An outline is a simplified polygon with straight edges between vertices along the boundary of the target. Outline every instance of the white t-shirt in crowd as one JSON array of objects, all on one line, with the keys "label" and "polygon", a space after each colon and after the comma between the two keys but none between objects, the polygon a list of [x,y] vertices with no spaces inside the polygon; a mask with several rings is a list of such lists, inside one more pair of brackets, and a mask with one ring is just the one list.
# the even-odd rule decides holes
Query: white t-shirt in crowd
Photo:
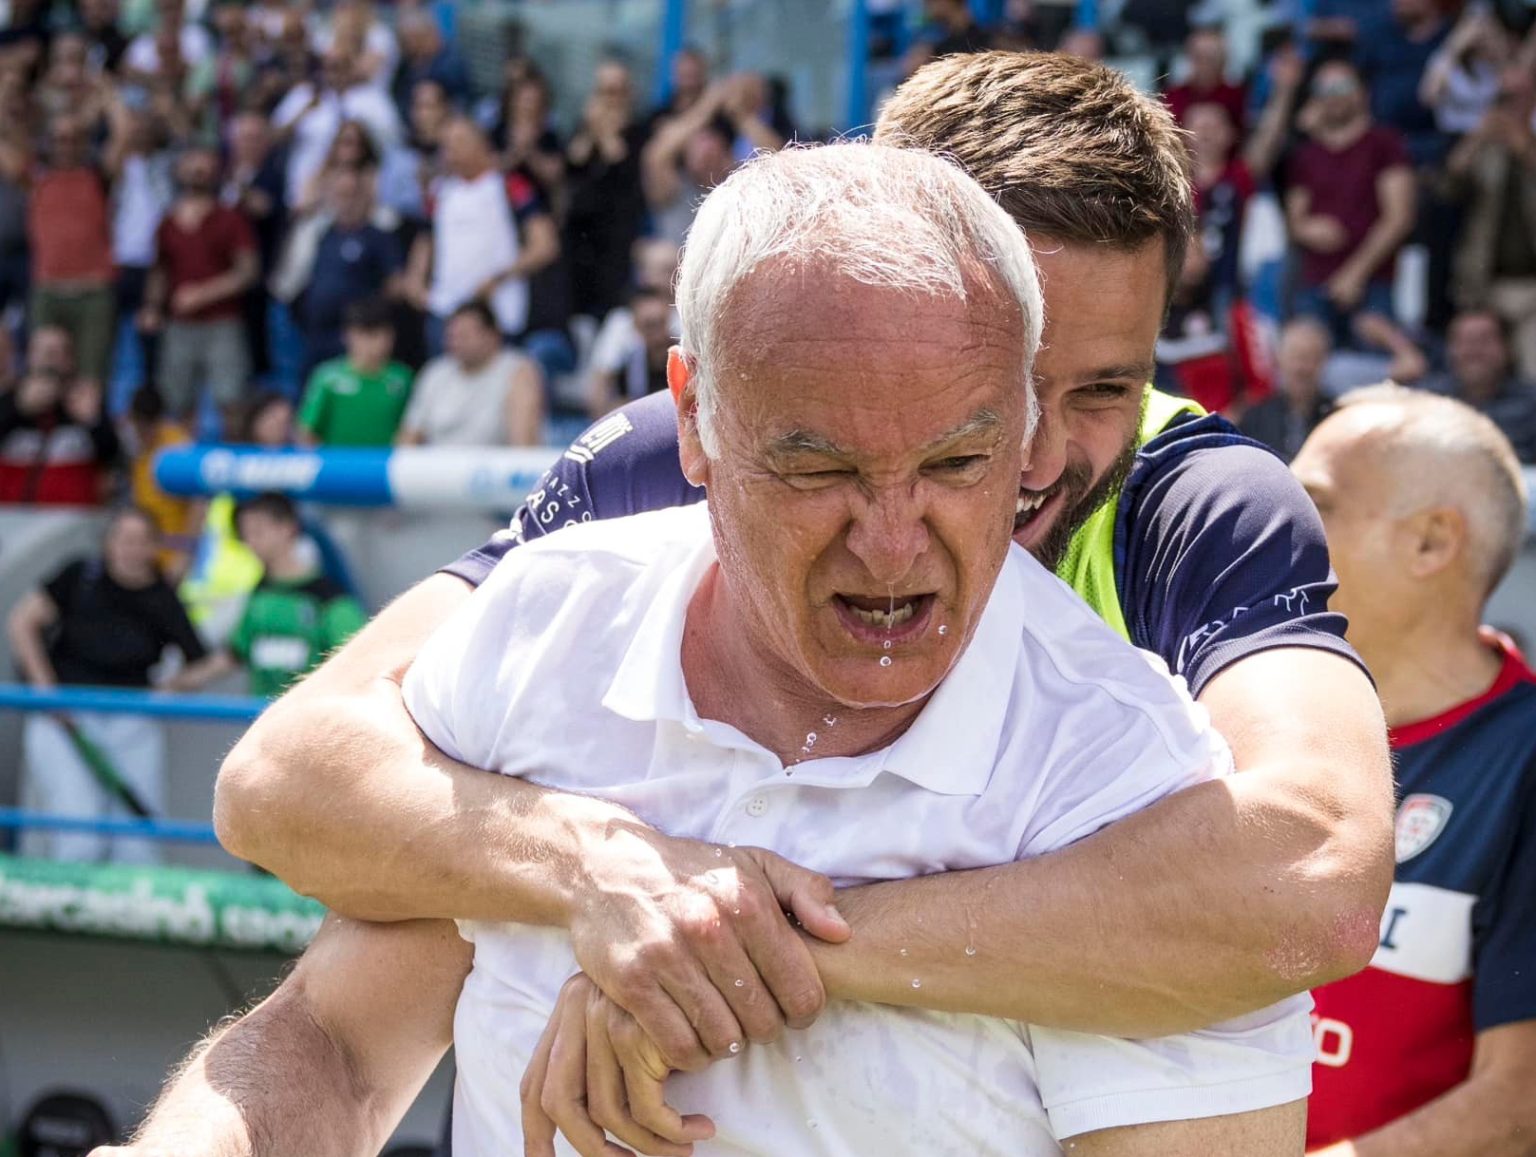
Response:
[{"label": "white t-shirt in crowd", "polygon": [[476,371],[469,371],[449,355],[440,356],[427,364],[418,376],[401,427],[423,435],[428,445],[490,446],[507,444],[506,400],[515,374],[532,363],[526,355],[504,348]]},{"label": "white t-shirt in crowd", "polygon": [[[971,643],[908,731],[887,748],[854,758],[809,758],[789,768],[734,727],[697,716],[679,658],[688,602],[716,560],[707,508],[705,504],[572,527],[514,550],[414,662],[404,686],[407,705],[426,735],[452,756],[491,770],[613,800],[677,837],[767,847],[844,885],[995,865],[1061,848],[1183,787],[1228,772],[1231,755],[1202,712],[1157,660],[1125,644],[1064,585],[1016,547],[1010,553]],[[755,1154],[1058,1155],[1059,1139],[1111,1127],[1254,1111],[1307,1096],[1313,1050],[1308,998],[1302,995],[1236,1022],[1161,1040],[1119,1040],[993,1018],[833,1001],[813,1027],[668,1082],[669,1101],[682,1112],[708,1112],[718,1127],[716,1140],[696,1146],[699,1157]],[[564,982],[578,967],[563,929],[464,921],[475,959],[457,1005],[453,1152],[467,1157],[520,1151],[519,1082]]]},{"label": "white t-shirt in crowd", "polygon": [[[627,398],[633,399],[646,396],[648,380],[644,343],[635,325],[632,310],[626,305],[608,311],[593,343],[588,364],[590,374],[621,374],[621,390]],[[670,332],[675,339],[681,335],[680,317],[674,305],[671,310]]]},{"label": "white t-shirt in crowd", "polygon": [[121,173],[113,188],[114,210],[112,233],[114,262],[120,266],[134,268],[150,268],[156,261],[156,234],[161,221],[174,199],[173,160],[167,152],[150,155],[136,154],[124,158]]},{"label": "white t-shirt in crowd", "polygon": [[[507,176],[494,167],[470,181],[450,174],[435,181],[432,188],[433,259],[428,298],[430,312],[444,319],[459,306],[475,297],[485,282],[502,274],[515,263],[520,253],[519,232],[507,189]],[[503,334],[516,337],[526,327],[530,291],[526,279],[505,279],[492,292],[489,303]]]},{"label": "white t-shirt in crowd", "polygon": [[398,143],[402,135],[399,115],[393,102],[385,92],[372,85],[357,85],[340,93],[327,89],[312,109],[315,90],[311,82],[304,82],[292,89],[277,106],[272,117],[274,126],[280,129],[295,125],[287,169],[287,193],[290,204],[297,203],[309,179],[321,170],[330,147],[343,121],[350,120],[360,121],[368,130],[381,156]]},{"label": "white t-shirt in crowd", "polygon": [[[387,93],[395,75],[400,59],[400,52],[396,35],[389,25],[376,18],[365,31],[364,52],[380,59],[380,66],[365,83]],[[329,52],[335,40],[334,26],[329,22],[322,24],[313,32],[311,42],[316,55],[323,57]]]}]

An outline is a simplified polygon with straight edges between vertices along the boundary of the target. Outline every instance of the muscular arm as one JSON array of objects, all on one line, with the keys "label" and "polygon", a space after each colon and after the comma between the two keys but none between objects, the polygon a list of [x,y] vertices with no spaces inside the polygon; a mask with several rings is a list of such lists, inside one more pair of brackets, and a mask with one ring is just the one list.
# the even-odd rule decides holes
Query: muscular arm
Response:
[{"label": "muscular arm", "polygon": [[453,1010],[470,962],[470,948],[447,922],[370,925],[330,918],[294,971],[270,997],[245,1016],[215,1031],[172,1078],[130,1147],[99,1152],[98,1157],[283,1157],[298,1153],[367,1157],[381,1148],[451,1042]]},{"label": "muscular arm", "polygon": [[1320,1157],[1529,1157],[1536,1152],[1536,1099],[1531,1094],[1536,1085],[1536,1020],[1499,1026],[1477,1034],[1471,1074],[1466,1081],[1419,1109],[1363,1137],[1317,1151]]}]

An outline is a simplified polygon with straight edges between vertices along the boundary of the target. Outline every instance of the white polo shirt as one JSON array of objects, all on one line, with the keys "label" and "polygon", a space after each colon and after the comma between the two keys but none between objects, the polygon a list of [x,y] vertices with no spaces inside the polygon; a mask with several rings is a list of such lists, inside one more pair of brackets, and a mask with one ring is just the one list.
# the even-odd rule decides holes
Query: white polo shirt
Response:
[{"label": "white polo shirt", "polygon": [[[707,509],[702,505],[573,527],[514,550],[416,660],[405,683],[406,702],[425,734],[451,755],[483,768],[617,801],[674,836],[767,847],[844,885],[998,864],[1063,847],[1175,790],[1231,769],[1227,748],[1162,664],[1118,639],[1070,590],[1017,548],[1010,553],[971,644],[907,732],[888,748],[858,757],[811,759],[788,767],[733,727],[697,716],[686,687],[679,655],[688,602],[715,559]],[[1309,1094],[1312,1042],[1305,996],[1215,1029],[1152,1041],[1117,1040],[983,1017],[833,1001],[813,1027],[668,1082],[669,1101],[682,1112],[708,1112],[719,1128],[716,1140],[696,1146],[697,1155],[1057,1155],[1058,1139],[1113,1126],[1236,1113],[1290,1102]],[[457,1010],[454,1151],[462,1157],[520,1152],[519,1081],[575,959],[562,929],[464,922],[460,929],[476,950]]]}]

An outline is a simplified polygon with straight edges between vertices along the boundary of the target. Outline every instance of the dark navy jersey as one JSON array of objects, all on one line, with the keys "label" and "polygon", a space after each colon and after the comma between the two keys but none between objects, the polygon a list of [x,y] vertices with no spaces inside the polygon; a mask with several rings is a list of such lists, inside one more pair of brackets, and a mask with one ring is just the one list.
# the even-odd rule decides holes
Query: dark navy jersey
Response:
[{"label": "dark navy jersey", "polygon": [[1316,991],[1314,1021],[1318,1052],[1308,1124],[1308,1148],[1359,1137],[1418,1108],[1468,1079],[1476,1032],[1536,1017],[1536,677],[1511,649],[1491,690],[1441,716],[1392,731],[1398,785],[1395,882],[1382,921],[1378,951],[1366,971]]},{"label": "dark navy jersey", "polygon": [[[1275,454],[1243,437],[1224,419],[1213,416],[1181,422],[1143,447],[1120,498],[1115,547],[1119,593],[1131,642],[1158,655],[1198,693],[1219,670],[1247,655],[1278,646],[1309,646],[1355,657],[1343,638],[1345,621],[1325,606],[1334,588],[1321,522],[1303,490]],[[706,494],[686,480],[679,464],[675,406],[670,394],[658,393],[624,406],[588,429],[549,470],[503,532],[445,569],[477,586],[509,549],[570,524],[700,501]]]}]

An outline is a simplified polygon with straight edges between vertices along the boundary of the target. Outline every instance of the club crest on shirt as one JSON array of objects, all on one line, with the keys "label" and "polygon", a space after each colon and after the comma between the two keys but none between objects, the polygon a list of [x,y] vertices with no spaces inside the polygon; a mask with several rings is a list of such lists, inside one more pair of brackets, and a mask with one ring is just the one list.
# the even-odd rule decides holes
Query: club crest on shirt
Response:
[{"label": "club crest on shirt", "polygon": [[1395,833],[1395,846],[1396,862],[1401,864],[1417,856],[1430,846],[1444,829],[1453,809],[1452,802],[1442,797],[1431,794],[1411,794],[1403,800],[1397,811]]}]

